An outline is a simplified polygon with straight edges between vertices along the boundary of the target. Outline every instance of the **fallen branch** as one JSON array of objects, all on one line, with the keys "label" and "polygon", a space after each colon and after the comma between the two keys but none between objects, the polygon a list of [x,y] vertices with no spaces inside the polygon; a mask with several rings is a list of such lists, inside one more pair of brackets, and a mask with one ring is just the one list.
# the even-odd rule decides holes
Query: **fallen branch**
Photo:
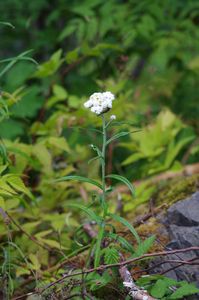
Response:
[{"label": "fallen branch", "polygon": [[192,266],[197,265],[199,265],[199,262],[194,262],[197,260],[199,260],[199,257],[195,257],[189,260],[166,260],[156,263],[150,267],[142,270],[135,271],[134,274],[138,274],[145,273],[149,272],[164,264],[169,264],[167,263],[173,264],[177,264],[177,265],[159,274],[161,274],[161,275],[166,273],[177,268],[178,268],[183,265],[187,264]]},{"label": "fallen branch", "polygon": [[132,298],[132,299],[139,300],[155,300],[155,298],[151,297],[146,291],[138,287],[137,286],[134,282],[129,271],[126,266],[121,266],[119,270],[120,275],[123,280],[123,284],[126,288],[128,291],[129,296],[133,297]]},{"label": "fallen branch", "polygon": [[161,256],[166,256],[171,254],[182,253],[193,251],[199,251],[199,247],[195,246],[193,247],[192,247],[181,249],[174,250],[168,251],[163,251],[161,252],[144,254],[144,255],[117,263],[105,265],[102,265],[96,268],[87,269],[83,270],[80,272],[73,273],[64,275],[63,277],[51,283],[41,290],[41,294],[42,293],[47,289],[63,281],[67,278],[68,278],[84,274],[88,274],[96,271],[100,271],[108,269],[108,268],[117,267],[122,268],[120,267],[125,266],[132,263],[140,260],[147,259],[154,257]]}]

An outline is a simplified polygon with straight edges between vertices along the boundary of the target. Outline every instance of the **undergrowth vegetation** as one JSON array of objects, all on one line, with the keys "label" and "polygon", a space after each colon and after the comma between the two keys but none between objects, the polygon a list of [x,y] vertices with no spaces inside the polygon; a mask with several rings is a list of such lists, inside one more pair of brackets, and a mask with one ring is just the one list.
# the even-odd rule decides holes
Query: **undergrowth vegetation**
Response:
[{"label": "undergrowth vegetation", "polygon": [[[130,299],[123,285],[124,279],[118,270],[122,261],[139,258],[149,252],[157,241],[155,236],[140,237],[132,224],[135,220],[128,220],[128,216],[144,203],[148,203],[158,187],[149,180],[167,171],[180,173],[186,165],[195,165],[199,160],[198,123],[199,51],[198,1],[136,1],[93,0],[75,1],[52,1],[43,0],[31,1],[7,0],[4,5],[0,23],[1,46],[0,51],[0,198],[1,284],[0,299],[19,299],[24,293],[28,299],[69,299],[73,296],[77,299]],[[187,282],[177,282],[161,275],[143,276],[144,270],[139,277],[132,277],[138,291],[147,290],[151,297],[158,299],[178,299],[199,292],[195,285]],[[116,97],[110,112],[103,111],[98,117],[83,106],[92,92],[109,90]],[[138,271],[145,269],[145,260],[138,263]],[[124,230],[132,233],[130,238],[125,237]],[[132,182],[139,182],[135,188]],[[128,186],[130,193],[123,186]]]}]

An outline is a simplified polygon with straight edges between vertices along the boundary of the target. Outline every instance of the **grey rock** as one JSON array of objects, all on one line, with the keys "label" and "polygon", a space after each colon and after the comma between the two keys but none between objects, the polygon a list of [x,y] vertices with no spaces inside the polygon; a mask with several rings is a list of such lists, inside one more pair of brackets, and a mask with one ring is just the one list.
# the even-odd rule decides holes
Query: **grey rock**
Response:
[{"label": "grey rock", "polygon": [[[179,248],[183,248],[195,246],[199,246],[199,226],[191,226],[193,227],[187,226],[179,226],[171,224],[170,223],[169,229],[168,227],[170,237],[176,242],[177,241],[178,246],[179,244]],[[168,245],[167,246],[168,248]]]},{"label": "grey rock", "polygon": [[190,198],[180,201],[179,201],[173,205],[168,209],[167,218],[168,225],[173,224],[180,226],[199,226],[199,192],[195,192]]},{"label": "grey rock", "polygon": [[[165,250],[183,249],[188,247],[199,246],[199,192],[195,192],[191,197],[176,203],[169,208],[163,222],[167,231],[170,240],[169,244],[165,248]],[[189,260],[198,257],[197,263],[199,260],[199,251],[191,251],[189,252],[181,253],[165,256],[167,257],[155,259],[151,264],[151,266],[155,266],[157,263],[166,262],[159,266],[154,268],[153,273],[163,273],[167,276],[176,280],[183,280],[194,283],[199,287],[199,265],[190,265],[186,264],[179,266],[175,262],[175,264],[168,263],[168,260]],[[188,299],[199,299],[199,295],[192,296]],[[178,266],[177,269],[173,267]]]}]

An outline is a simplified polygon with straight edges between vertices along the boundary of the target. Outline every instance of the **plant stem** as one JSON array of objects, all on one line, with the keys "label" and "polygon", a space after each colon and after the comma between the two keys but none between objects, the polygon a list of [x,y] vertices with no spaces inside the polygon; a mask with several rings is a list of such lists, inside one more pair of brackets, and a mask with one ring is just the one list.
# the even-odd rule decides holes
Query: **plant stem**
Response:
[{"label": "plant stem", "polygon": [[107,215],[107,211],[106,194],[106,186],[105,177],[106,157],[105,158],[106,154],[106,122],[104,114],[102,114],[103,137],[102,152],[102,158],[101,162],[102,166],[102,190],[103,188],[102,201],[103,208],[104,210],[103,216],[105,219]]}]

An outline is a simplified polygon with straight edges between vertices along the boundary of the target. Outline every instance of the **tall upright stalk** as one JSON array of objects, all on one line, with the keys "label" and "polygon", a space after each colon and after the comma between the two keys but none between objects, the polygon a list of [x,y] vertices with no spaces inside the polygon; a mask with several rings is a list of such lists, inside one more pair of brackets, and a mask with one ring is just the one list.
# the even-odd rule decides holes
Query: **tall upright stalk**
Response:
[{"label": "tall upright stalk", "polygon": [[107,211],[108,207],[106,201],[106,183],[105,179],[106,173],[105,175],[106,159],[106,126],[106,122],[104,114],[102,114],[102,121],[103,135],[102,152],[101,166],[102,168],[102,191],[103,189],[102,198],[102,203],[104,211],[103,213],[103,217],[105,218],[107,214]]}]

